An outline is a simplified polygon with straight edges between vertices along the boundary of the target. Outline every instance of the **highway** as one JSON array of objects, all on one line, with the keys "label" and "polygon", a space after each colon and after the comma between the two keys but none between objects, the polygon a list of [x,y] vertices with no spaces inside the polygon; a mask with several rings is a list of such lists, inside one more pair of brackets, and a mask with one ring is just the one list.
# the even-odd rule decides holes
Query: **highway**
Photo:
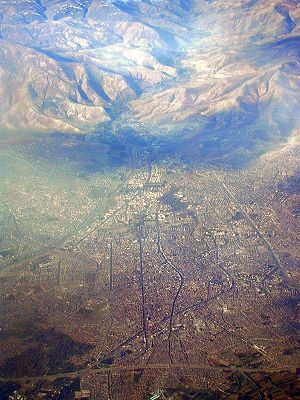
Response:
[{"label": "highway", "polygon": [[[94,218],[98,216],[99,210],[103,208],[99,202],[90,212],[86,217],[79,225],[66,235],[58,240],[53,242],[49,245],[39,249],[35,254],[27,255],[20,259],[4,267],[1,272],[3,273],[8,271],[15,267],[21,266],[22,264],[30,262],[35,260],[47,254],[52,251],[60,248],[68,242],[72,238],[76,239],[76,237],[82,229],[88,227],[92,223]],[[106,216],[103,220],[82,237],[76,240],[74,244],[79,244],[87,238],[92,233],[98,229],[104,224],[112,219],[112,218],[126,207],[126,203],[120,207],[110,214]],[[128,175],[124,184],[123,182],[118,185],[116,189],[113,190],[108,194],[106,203],[105,212],[107,212],[112,196],[118,194],[127,184],[128,177],[132,174],[132,170]],[[144,189],[143,187],[138,189],[131,200],[135,199]],[[148,170],[148,175],[145,181],[145,185],[149,181],[151,173]]]},{"label": "highway", "polygon": [[234,195],[226,185],[224,181],[219,178],[215,175],[217,180],[228,196],[237,207],[244,217],[246,221],[250,224],[269,252],[270,253],[277,268],[280,273],[283,282],[289,286],[293,286],[290,283],[290,279],[288,278],[279,258],[275,252],[272,246],[268,240],[262,233],[247,213],[239,202]]},{"label": "highway", "polygon": [[168,346],[168,352],[169,358],[171,365],[173,362],[171,344],[171,338],[173,330],[173,319],[177,300],[180,293],[184,284],[184,277],[182,273],[168,258],[164,252],[161,243],[160,227],[157,212],[156,214],[156,221],[158,232],[157,242],[158,252],[162,257],[163,258],[165,263],[170,266],[172,270],[176,273],[179,278],[179,285],[172,302],[171,309],[169,317],[169,323]]},{"label": "highway", "polygon": [[238,368],[234,366],[228,366],[204,364],[194,364],[180,363],[158,364],[153,364],[120,365],[116,365],[100,368],[87,368],[71,372],[63,372],[58,374],[20,377],[0,377],[0,382],[7,382],[11,381],[16,382],[23,382],[29,380],[54,380],[60,378],[71,378],[81,377],[85,375],[92,374],[122,373],[147,370],[169,370],[173,369],[190,370],[211,370],[229,372],[251,373],[258,372],[262,372],[269,373],[286,371],[295,372],[295,369],[288,366],[277,367],[264,369],[260,368]]}]

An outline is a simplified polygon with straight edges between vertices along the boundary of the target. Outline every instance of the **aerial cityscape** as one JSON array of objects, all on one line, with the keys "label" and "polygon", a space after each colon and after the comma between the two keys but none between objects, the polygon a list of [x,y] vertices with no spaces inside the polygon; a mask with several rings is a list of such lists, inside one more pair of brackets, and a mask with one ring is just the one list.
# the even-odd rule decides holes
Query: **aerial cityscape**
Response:
[{"label": "aerial cityscape", "polygon": [[0,400],[70,399],[111,400],[273,400],[300,399],[300,10],[300,0],[0,0],[0,354]]}]

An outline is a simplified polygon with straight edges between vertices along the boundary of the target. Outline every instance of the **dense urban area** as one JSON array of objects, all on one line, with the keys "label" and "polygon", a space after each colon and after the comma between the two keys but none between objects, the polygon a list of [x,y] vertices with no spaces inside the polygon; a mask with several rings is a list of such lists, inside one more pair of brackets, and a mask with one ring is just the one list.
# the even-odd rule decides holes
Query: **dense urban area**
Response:
[{"label": "dense urban area", "polygon": [[300,400],[300,51],[300,0],[0,0],[0,400]]},{"label": "dense urban area", "polygon": [[[234,393],[238,386],[247,398],[262,398],[265,388],[286,398],[297,398],[299,394],[299,307],[299,147],[286,145],[284,150],[266,155],[240,170],[227,170],[205,165],[196,167],[169,159],[148,164],[145,151],[135,150],[128,165],[92,174],[68,176],[68,184],[61,190],[65,176],[58,177],[55,163],[44,176],[46,161],[41,157],[31,162],[14,152],[1,152],[1,162],[12,173],[16,163],[23,164],[24,175],[32,167],[30,182],[17,176],[15,184],[3,188],[4,203],[1,216],[4,227],[1,238],[1,311],[1,371],[3,386],[15,385],[19,398],[65,398],[61,393],[77,393],[78,398],[121,398],[123,392],[127,398],[163,398],[165,387],[176,394],[179,389],[190,399],[201,387],[210,396]],[[62,146],[70,146],[72,139],[67,139]],[[32,215],[33,204],[38,213]]]}]

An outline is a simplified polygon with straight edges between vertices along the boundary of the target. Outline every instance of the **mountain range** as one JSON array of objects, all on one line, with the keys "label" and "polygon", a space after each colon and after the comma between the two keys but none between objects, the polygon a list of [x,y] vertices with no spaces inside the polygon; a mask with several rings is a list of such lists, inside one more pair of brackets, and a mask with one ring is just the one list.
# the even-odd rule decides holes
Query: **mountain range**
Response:
[{"label": "mountain range", "polygon": [[115,132],[129,127],[141,135],[185,139],[194,147],[196,142],[211,141],[235,145],[246,140],[248,148],[259,148],[265,143],[276,143],[293,134],[299,126],[300,52],[300,2],[296,0],[252,0],[248,1],[232,0],[37,0],[0,0],[1,37],[0,42],[0,126],[3,131],[23,131],[76,133]]}]

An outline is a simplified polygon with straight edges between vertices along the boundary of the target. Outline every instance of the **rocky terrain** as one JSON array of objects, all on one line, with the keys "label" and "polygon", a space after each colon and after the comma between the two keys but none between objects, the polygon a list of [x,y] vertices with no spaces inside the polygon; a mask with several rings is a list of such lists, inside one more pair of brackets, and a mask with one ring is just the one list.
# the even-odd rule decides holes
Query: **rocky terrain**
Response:
[{"label": "rocky terrain", "polygon": [[0,0],[0,399],[15,398],[21,400],[87,398],[91,400],[199,399],[262,400],[300,399],[299,367],[300,353],[300,236],[300,30],[300,0]]},{"label": "rocky terrain", "polygon": [[[173,51],[175,40],[172,31],[178,34],[185,29],[178,26],[179,18],[174,13],[179,5],[174,5],[174,10],[163,9],[162,5],[116,2],[94,1],[31,1],[0,1],[1,37],[0,74],[1,111],[1,124],[3,128],[74,132],[84,132],[93,130],[100,124],[111,120],[116,108],[117,112],[122,102],[137,98],[146,89],[167,80],[173,79],[177,74],[176,68],[165,61],[166,54]],[[159,27],[165,15],[154,19],[155,14],[159,16],[162,8],[166,15],[168,32],[164,33]],[[154,27],[148,19],[151,13],[153,15]],[[167,43],[170,35],[171,44]]]},{"label": "rocky terrain", "polygon": [[102,128],[116,130],[129,126],[141,134],[189,138],[196,137],[198,141],[218,141],[224,146],[235,147],[246,138],[246,146],[260,150],[269,142],[278,142],[293,134],[299,123],[300,51],[300,2],[296,0],[253,0],[247,1],[169,0],[62,0],[0,0],[1,37],[0,56],[0,86],[1,106],[0,123],[3,130],[14,131],[28,130],[35,131],[79,133],[96,132]]}]

